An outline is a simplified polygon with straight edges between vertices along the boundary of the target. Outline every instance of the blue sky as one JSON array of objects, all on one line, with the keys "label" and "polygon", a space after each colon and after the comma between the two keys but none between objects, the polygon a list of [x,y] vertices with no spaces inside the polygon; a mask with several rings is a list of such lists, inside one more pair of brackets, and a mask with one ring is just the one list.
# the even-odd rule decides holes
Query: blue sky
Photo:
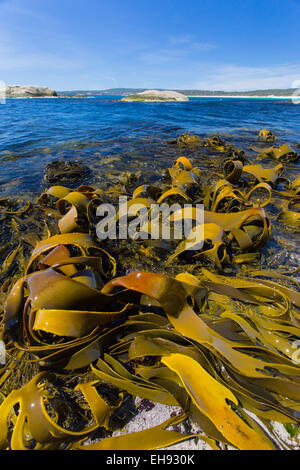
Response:
[{"label": "blue sky", "polygon": [[290,88],[295,80],[300,80],[300,0],[77,0],[0,0],[0,79],[9,84],[40,84],[59,90],[86,89],[103,89],[119,87],[128,87],[229,90],[242,90],[262,88]]}]

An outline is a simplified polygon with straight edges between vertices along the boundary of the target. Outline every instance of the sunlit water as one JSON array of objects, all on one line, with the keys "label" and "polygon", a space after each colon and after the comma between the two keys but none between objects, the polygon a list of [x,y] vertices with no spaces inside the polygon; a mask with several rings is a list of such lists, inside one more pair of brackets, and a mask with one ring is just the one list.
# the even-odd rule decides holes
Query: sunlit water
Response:
[{"label": "sunlit water", "polygon": [[182,154],[180,150],[166,144],[167,140],[176,137],[186,131],[198,133],[203,137],[217,133],[224,139],[245,150],[250,159],[253,155],[248,150],[249,145],[256,143],[258,131],[262,128],[271,129],[278,137],[278,143],[296,143],[300,141],[300,106],[287,102],[273,100],[221,99],[207,99],[193,98],[187,103],[128,103],[117,101],[121,97],[111,96],[100,96],[95,98],[77,99],[64,98],[20,99],[8,99],[4,105],[0,105],[0,196],[31,193],[38,194],[45,188],[44,169],[47,164],[56,160],[81,160],[93,170],[89,178],[89,183],[106,183],[106,176],[109,172],[116,173],[127,170],[134,172],[138,169],[149,176],[172,163],[176,154]]},{"label": "sunlit water", "polygon": [[[121,103],[118,96],[99,96],[93,98],[75,99],[71,98],[8,99],[4,105],[0,105],[0,198],[8,197],[34,200],[48,185],[44,177],[46,165],[57,160],[69,160],[84,163],[91,171],[72,187],[82,183],[105,189],[118,183],[123,172],[132,172],[136,177],[136,186],[145,183],[161,184],[164,170],[173,165],[175,158],[182,154],[190,158],[193,164],[201,168],[205,183],[221,174],[224,155],[207,148],[181,148],[166,142],[187,131],[198,134],[203,138],[217,134],[224,140],[245,151],[245,155],[250,163],[260,163],[267,167],[274,167],[278,162],[267,160],[257,161],[257,154],[250,147],[257,144],[257,133],[263,128],[271,130],[277,135],[276,145],[281,145],[286,142],[292,146],[300,142],[300,107],[290,102],[259,99],[218,99],[192,98],[189,102],[149,103]],[[265,250],[264,263],[275,268],[284,265],[293,269],[299,266],[299,233],[278,223],[277,216],[281,208],[273,203],[266,208],[274,230]],[[284,164],[284,175],[291,180],[299,175],[299,163]]]}]

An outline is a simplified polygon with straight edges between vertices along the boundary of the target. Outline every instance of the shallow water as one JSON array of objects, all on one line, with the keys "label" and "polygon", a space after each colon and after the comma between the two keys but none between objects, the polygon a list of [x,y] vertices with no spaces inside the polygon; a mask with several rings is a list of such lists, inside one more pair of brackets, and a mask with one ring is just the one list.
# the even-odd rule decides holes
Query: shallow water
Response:
[{"label": "shallow water", "polygon": [[[125,170],[134,171],[138,169],[149,175],[171,163],[177,154],[189,154],[166,144],[166,140],[176,137],[186,131],[195,132],[204,137],[217,133],[226,140],[246,150],[247,157],[251,157],[247,147],[256,143],[258,131],[262,128],[270,129],[277,135],[279,144],[286,142],[295,143],[300,142],[300,107],[291,103],[276,100],[192,98],[187,103],[126,103],[118,101],[118,96],[99,96],[92,99],[48,98],[36,99],[8,99],[5,105],[0,105],[0,196],[31,193],[38,194],[45,188],[44,175],[45,166],[52,161],[63,159],[72,160],[79,159],[94,169],[88,183],[105,183],[108,170],[118,173]],[[106,157],[115,157],[108,161]]]},{"label": "shallow water", "polygon": [[[204,184],[213,183],[223,175],[224,154],[207,147],[186,148],[168,144],[167,140],[174,139],[186,131],[199,134],[202,138],[217,134],[225,141],[245,151],[245,156],[249,163],[259,163],[266,167],[274,167],[278,162],[270,159],[258,160],[257,153],[251,150],[251,146],[257,146],[257,134],[263,128],[272,130],[277,137],[276,146],[286,142],[292,145],[300,142],[300,107],[288,101],[250,99],[191,98],[189,102],[171,103],[127,103],[119,101],[120,96],[100,96],[92,98],[77,99],[71,98],[8,99],[5,105],[0,105],[0,198],[10,197],[23,204],[22,200],[36,201],[38,196],[51,184],[45,180],[45,168],[49,163],[59,160],[68,160],[82,163],[90,169],[90,173],[72,183],[60,182],[66,186],[75,188],[82,184],[87,184],[104,189],[117,187],[125,172],[133,174],[133,189],[142,184],[162,185],[164,172],[181,155],[187,156],[194,166],[200,167]],[[299,264],[299,232],[278,223],[277,216],[282,209],[281,200],[274,200],[265,208],[272,225],[272,236],[263,252],[262,265],[277,268],[284,266],[289,270],[295,270]],[[299,161],[295,163],[284,163],[284,171],[282,175],[292,180],[299,176]],[[2,240],[6,239],[11,229],[6,224],[2,231]],[[27,224],[27,230],[33,235],[35,231]],[[261,147],[270,147],[272,143],[263,143]]]}]

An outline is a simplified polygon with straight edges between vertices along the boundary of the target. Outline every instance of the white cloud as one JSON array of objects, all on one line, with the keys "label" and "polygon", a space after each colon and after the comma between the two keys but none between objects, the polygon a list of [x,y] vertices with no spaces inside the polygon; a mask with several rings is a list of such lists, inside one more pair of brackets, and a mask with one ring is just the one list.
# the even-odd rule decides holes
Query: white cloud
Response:
[{"label": "white cloud", "polygon": [[146,64],[157,65],[182,60],[186,58],[193,57],[193,60],[203,52],[211,51],[217,47],[216,45],[211,43],[198,41],[192,35],[186,34],[175,36],[170,36],[162,47],[161,43],[154,42],[145,46],[144,50],[139,55],[139,59]]},{"label": "white cloud", "polygon": [[30,1],[25,8],[24,3],[17,0],[7,0],[0,2],[0,72],[15,71],[47,70],[52,71],[56,69],[59,71],[71,70],[79,68],[88,63],[86,51],[82,51],[76,37],[64,31],[63,24],[59,16],[52,16],[30,7]]},{"label": "white cloud", "polygon": [[[89,61],[86,51],[82,51],[72,36],[60,31],[58,33],[54,27],[53,18],[35,12],[29,9],[27,10],[19,7],[17,2],[13,1],[7,1],[2,4],[0,0],[0,80],[4,74],[11,72],[14,76],[18,73],[37,72],[60,72],[71,71],[84,68],[88,65]],[[27,16],[33,17],[40,25],[36,31],[29,30],[26,21]],[[10,14],[21,16],[22,20],[20,23],[9,22]],[[39,43],[35,39],[33,33],[42,35]],[[40,21],[48,22],[45,27]],[[56,48],[58,43],[60,44],[60,49]]]},{"label": "white cloud", "polygon": [[20,6],[20,2],[23,6],[24,3],[17,0],[5,0],[0,3],[0,11],[1,15],[7,14],[11,16],[20,17],[29,17],[38,21],[45,21],[46,25],[50,20],[53,24],[54,21],[58,23],[59,21],[58,17],[51,16],[42,13],[35,8],[30,8],[27,4],[26,8]]},{"label": "white cloud", "polygon": [[170,36],[168,40],[169,44],[172,45],[185,44],[189,44],[191,41],[191,35],[186,34],[182,34],[180,35],[174,36]]},{"label": "white cloud", "polygon": [[6,71],[24,70],[28,71],[35,70],[49,70],[53,69],[66,70],[71,70],[82,66],[82,61],[71,59],[67,57],[60,57],[59,55],[47,53],[43,54],[37,53],[31,53],[14,46],[8,42],[5,44],[0,40],[0,73]]},{"label": "white cloud", "polygon": [[[194,82],[192,88],[200,89],[219,90],[229,91],[240,90],[250,90],[272,88],[291,88],[294,81],[300,79],[300,64],[283,64],[281,65],[259,67],[251,67],[232,65],[226,65],[205,67],[205,71],[202,78]],[[209,73],[206,72],[209,68]]]},{"label": "white cloud", "polygon": [[217,47],[216,45],[205,41],[200,41],[196,39],[195,38],[195,37],[189,34],[182,34],[180,35],[174,36],[170,36],[168,40],[169,47],[170,46],[187,46],[187,48],[192,49],[196,49],[204,51],[206,51],[214,49]]}]

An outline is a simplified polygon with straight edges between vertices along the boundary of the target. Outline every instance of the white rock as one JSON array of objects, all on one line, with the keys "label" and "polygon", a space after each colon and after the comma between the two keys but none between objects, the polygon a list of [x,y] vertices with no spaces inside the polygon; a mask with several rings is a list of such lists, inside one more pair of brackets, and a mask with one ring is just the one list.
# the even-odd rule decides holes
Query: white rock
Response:
[{"label": "white rock", "polygon": [[183,94],[182,94],[178,92],[165,90],[162,91],[158,90],[145,90],[145,91],[135,94],[126,96],[126,97],[121,100],[124,101],[139,101],[139,98],[143,99],[143,101],[147,101],[151,102],[156,101],[189,101],[189,98]]},{"label": "white rock", "polygon": [[47,87],[38,86],[30,85],[32,86],[16,85],[7,85],[6,88],[6,97],[33,97],[52,96],[56,96],[56,92],[52,89]]}]

